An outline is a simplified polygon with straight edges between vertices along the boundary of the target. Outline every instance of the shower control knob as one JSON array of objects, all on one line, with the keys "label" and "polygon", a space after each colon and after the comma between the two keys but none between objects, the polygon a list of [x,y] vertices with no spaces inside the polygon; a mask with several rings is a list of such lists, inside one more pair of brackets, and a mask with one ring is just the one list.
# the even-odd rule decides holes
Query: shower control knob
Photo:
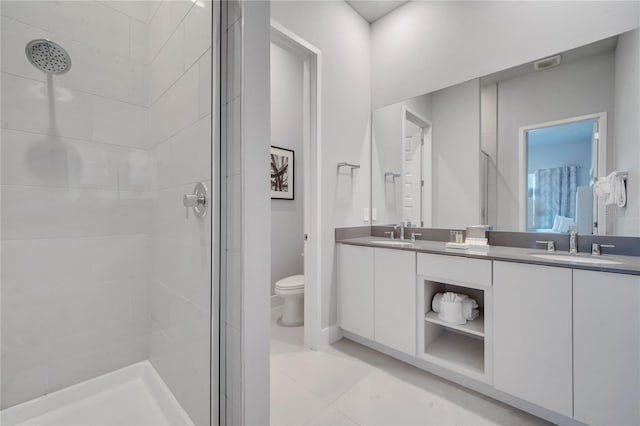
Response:
[{"label": "shower control knob", "polygon": [[208,209],[208,191],[206,186],[202,182],[196,183],[196,185],[192,194],[185,194],[183,197],[183,204],[186,209],[187,207],[187,218],[189,208],[192,208],[196,217],[201,218],[205,217]]},{"label": "shower control knob", "polygon": [[185,194],[183,197],[183,205],[186,207],[195,207],[201,205],[205,205],[206,201],[205,197],[200,196],[192,194]]}]

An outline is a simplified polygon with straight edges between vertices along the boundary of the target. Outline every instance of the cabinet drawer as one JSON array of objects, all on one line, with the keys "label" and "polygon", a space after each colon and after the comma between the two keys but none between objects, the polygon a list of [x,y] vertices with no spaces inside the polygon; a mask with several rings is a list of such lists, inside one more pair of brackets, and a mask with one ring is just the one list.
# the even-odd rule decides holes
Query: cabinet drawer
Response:
[{"label": "cabinet drawer", "polygon": [[417,260],[417,274],[420,276],[426,276],[432,280],[457,284],[463,284],[471,287],[484,286],[491,286],[492,278],[492,269],[490,260],[475,259],[455,256],[440,255],[419,253]]}]

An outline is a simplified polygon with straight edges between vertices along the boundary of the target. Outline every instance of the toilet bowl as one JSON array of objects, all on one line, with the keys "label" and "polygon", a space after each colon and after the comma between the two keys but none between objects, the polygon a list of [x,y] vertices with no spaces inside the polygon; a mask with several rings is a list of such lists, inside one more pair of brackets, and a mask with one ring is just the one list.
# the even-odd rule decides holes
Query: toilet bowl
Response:
[{"label": "toilet bowl", "polygon": [[276,282],[275,289],[275,294],[281,296],[284,302],[283,311],[281,322],[283,325],[292,326],[302,325],[304,321],[304,275],[294,275],[282,279]]}]

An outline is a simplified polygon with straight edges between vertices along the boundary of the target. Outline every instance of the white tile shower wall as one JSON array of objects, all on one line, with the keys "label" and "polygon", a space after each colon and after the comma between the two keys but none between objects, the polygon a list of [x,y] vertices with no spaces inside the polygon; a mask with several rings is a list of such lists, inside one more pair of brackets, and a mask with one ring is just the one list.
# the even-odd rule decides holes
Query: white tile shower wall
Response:
[{"label": "white tile shower wall", "polygon": [[[196,424],[209,424],[209,377],[211,298],[211,214],[203,221],[187,215],[180,202],[183,194],[192,192],[195,181],[204,181],[211,189],[211,71],[218,67],[212,63],[211,34],[217,32],[217,21],[211,22],[213,2],[205,0],[101,2],[2,1],[2,239],[2,407],[10,406],[148,357]],[[29,64],[24,55],[24,45],[33,38],[50,38],[69,50],[73,63],[70,73],[50,79]]]},{"label": "white tile shower wall", "polygon": [[243,424],[242,367],[242,278],[242,197],[242,166],[241,111],[242,101],[241,94],[242,14],[242,4],[236,0],[222,2],[223,31],[222,36],[222,66],[223,78],[221,114],[222,130],[221,156],[222,160],[222,200],[221,241],[222,245],[221,286],[223,328],[221,338],[221,388],[225,394],[221,410],[221,424]]},{"label": "white tile shower wall", "polygon": [[196,182],[203,181],[213,195],[211,163],[212,146],[211,83],[212,57],[211,34],[218,32],[218,19],[217,12],[212,24],[212,8],[215,3],[203,0],[162,1],[149,22],[149,95],[148,142],[157,160],[157,194],[154,201],[151,229],[152,265],[150,293],[151,303],[151,329],[149,359],[167,385],[194,422],[199,425],[209,424],[211,303],[211,228],[213,209],[201,220],[182,206],[182,194],[192,193]]},{"label": "white tile shower wall", "polygon": [[[144,359],[148,357],[149,310],[147,299],[150,271],[149,223],[155,184],[155,162],[147,148],[144,135],[146,107],[145,62],[139,48],[144,39],[137,18],[97,2],[2,1],[2,61],[1,65],[2,113],[2,277],[2,364],[2,409]],[[50,38],[68,50],[73,66],[67,75],[48,77],[29,63],[24,54],[25,43],[36,38]]]}]

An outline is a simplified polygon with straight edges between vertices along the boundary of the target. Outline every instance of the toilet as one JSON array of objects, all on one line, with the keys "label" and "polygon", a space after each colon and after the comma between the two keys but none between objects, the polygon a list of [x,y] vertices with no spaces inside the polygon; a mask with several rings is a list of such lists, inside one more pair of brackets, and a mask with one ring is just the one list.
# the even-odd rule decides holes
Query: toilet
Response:
[{"label": "toilet", "polygon": [[304,275],[293,275],[277,281],[275,285],[275,294],[281,296],[284,302],[283,313],[281,320],[281,324],[288,326],[298,326],[303,324],[304,320]]}]

